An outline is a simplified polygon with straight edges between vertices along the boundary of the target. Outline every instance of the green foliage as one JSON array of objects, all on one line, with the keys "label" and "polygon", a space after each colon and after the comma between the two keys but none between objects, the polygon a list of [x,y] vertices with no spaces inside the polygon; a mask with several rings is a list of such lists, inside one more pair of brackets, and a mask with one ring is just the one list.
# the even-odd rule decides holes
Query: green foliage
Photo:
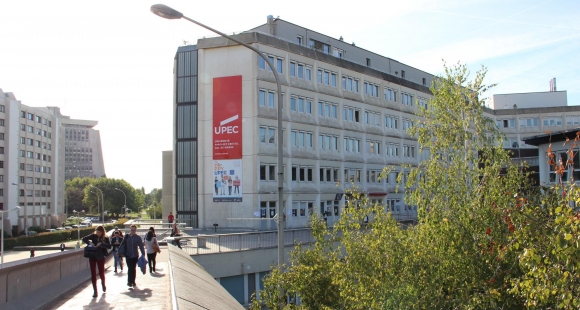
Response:
[{"label": "green foliage", "polygon": [[[90,207],[93,212],[97,212],[97,204],[101,203],[101,192],[95,188],[101,189],[104,199],[104,209],[111,215],[115,215],[124,214],[122,209],[125,203],[125,194],[127,201],[127,207],[135,206],[142,202],[141,194],[139,194],[140,190],[135,190],[130,184],[123,180],[115,179],[100,178],[98,179],[94,179],[89,185],[84,188],[84,197],[83,204]],[[97,187],[92,189],[91,185]],[[102,211],[98,210],[99,214]]]},{"label": "green foliage", "polygon": [[150,205],[150,207],[146,209],[146,211],[150,219],[154,219],[154,215],[156,219],[161,219],[162,217],[162,207],[160,203],[156,202],[154,204]]},{"label": "green foliage", "polygon": [[[577,307],[579,254],[578,212],[572,210],[558,194],[545,195],[531,189],[524,168],[512,165],[507,151],[501,147],[503,136],[493,121],[484,115],[484,94],[492,85],[484,85],[485,68],[478,72],[472,82],[464,64],[446,68],[444,76],[436,78],[431,88],[434,98],[428,102],[429,109],[419,108],[416,122],[408,132],[417,138],[428,158],[415,167],[407,165],[399,174],[399,190],[404,191],[406,204],[418,207],[418,223],[412,226],[402,227],[384,206],[371,204],[367,197],[353,190],[354,197],[333,229],[327,229],[320,218],[311,218],[316,245],[297,245],[282,273],[275,265],[272,272],[265,280],[260,302],[253,300],[252,309],[259,309],[262,303],[271,309],[278,308],[280,288],[301,298],[302,306],[287,305],[287,309],[484,309],[536,307]],[[578,191],[567,190],[579,202]],[[394,167],[387,167],[382,175],[387,175]],[[363,224],[367,215],[369,224]]]},{"label": "green foliage", "polygon": [[38,233],[41,233],[46,232],[46,229],[42,228],[39,226],[30,226],[29,229],[29,231],[34,231]]}]

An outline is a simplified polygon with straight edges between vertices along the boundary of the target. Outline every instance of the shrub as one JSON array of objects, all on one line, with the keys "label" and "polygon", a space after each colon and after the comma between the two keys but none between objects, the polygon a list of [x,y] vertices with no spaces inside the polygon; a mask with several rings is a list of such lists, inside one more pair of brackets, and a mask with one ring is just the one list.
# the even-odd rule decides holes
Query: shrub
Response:
[{"label": "shrub", "polygon": [[29,229],[29,231],[36,231],[37,233],[41,233],[46,232],[46,229],[43,228],[39,226],[31,226]]}]

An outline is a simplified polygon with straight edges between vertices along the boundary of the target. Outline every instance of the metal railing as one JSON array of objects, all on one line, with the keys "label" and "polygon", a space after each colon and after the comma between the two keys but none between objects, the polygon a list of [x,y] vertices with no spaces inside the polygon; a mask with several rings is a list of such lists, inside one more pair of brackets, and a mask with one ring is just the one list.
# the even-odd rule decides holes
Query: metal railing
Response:
[{"label": "metal railing", "polygon": [[[186,252],[190,255],[211,254],[240,251],[273,248],[277,247],[277,231],[262,231],[260,232],[225,234],[204,235],[190,236],[178,238],[182,248]],[[314,242],[311,229],[296,229],[294,230],[285,230],[284,239],[284,246],[292,246],[296,243],[308,244]]]}]

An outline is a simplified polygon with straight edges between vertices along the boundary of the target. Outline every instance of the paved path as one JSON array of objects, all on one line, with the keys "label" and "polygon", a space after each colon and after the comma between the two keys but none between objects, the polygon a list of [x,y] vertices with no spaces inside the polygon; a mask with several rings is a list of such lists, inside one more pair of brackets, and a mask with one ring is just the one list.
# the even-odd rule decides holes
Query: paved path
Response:
[{"label": "paved path", "polygon": [[162,253],[157,255],[157,262],[156,273],[150,274],[147,267],[147,271],[144,276],[137,266],[136,288],[130,288],[126,285],[127,281],[127,272],[126,265],[122,273],[114,273],[114,268],[108,268],[105,273],[106,279],[107,292],[103,293],[101,288],[100,279],[98,278],[97,283],[100,295],[96,298],[92,298],[93,290],[91,280],[86,281],[82,285],[63,295],[56,301],[44,308],[45,309],[146,309],[171,309],[170,277],[168,268],[168,251],[166,246],[161,246]]}]

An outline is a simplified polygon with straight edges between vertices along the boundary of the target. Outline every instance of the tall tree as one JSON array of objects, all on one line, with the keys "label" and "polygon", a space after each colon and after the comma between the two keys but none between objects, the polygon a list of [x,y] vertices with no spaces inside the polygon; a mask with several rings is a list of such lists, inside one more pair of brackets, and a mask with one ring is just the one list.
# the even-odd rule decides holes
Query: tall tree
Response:
[{"label": "tall tree", "polygon": [[[293,251],[285,273],[275,268],[264,282],[265,289],[260,293],[263,301],[269,308],[277,308],[278,287],[299,296],[305,309],[400,309],[510,308],[523,306],[523,299],[508,292],[510,283],[521,275],[516,253],[509,248],[514,234],[514,225],[506,209],[514,203],[514,194],[527,190],[526,177],[517,166],[512,166],[508,153],[501,147],[503,136],[493,121],[484,115],[484,94],[492,85],[484,85],[486,69],[477,72],[473,80],[469,81],[469,73],[464,65],[458,64],[452,67],[445,66],[445,74],[435,79],[431,89],[433,96],[427,108],[418,108],[416,124],[408,132],[417,138],[428,158],[417,166],[387,167],[381,176],[397,171],[400,190],[404,192],[406,205],[418,207],[419,220],[415,226],[401,227],[383,205],[374,204],[354,189],[353,198],[332,230],[327,229],[322,220],[313,216],[311,220],[316,244],[309,246],[299,246]],[[254,302],[252,308],[259,309],[259,302]]]}]

